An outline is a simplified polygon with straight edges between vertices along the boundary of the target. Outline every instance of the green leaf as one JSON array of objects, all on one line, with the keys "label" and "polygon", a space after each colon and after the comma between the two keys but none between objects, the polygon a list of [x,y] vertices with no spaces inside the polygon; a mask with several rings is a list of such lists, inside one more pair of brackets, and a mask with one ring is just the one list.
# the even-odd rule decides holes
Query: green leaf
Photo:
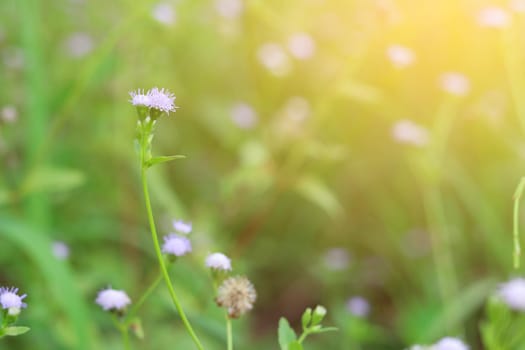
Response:
[{"label": "green leaf", "polygon": [[147,163],[147,167],[151,167],[157,164],[168,162],[174,160],[187,158],[183,155],[174,155],[172,156],[160,156],[151,158]]},{"label": "green leaf", "polygon": [[4,335],[9,336],[17,336],[25,333],[29,331],[30,329],[29,327],[19,326],[14,326],[10,327],[7,327],[3,329],[3,331]]},{"label": "green leaf", "polygon": [[302,344],[297,341],[294,341],[288,345],[287,350],[303,350],[303,348]]},{"label": "green leaf", "polygon": [[322,328],[312,331],[312,333],[323,333],[327,332],[338,331],[338,328],[336,327],[325,327],[323,328]]},{"label": "green leaf", "polygon": [[282,317],[281,318],[279,322],[278,335],[278,339],[281,350],[289,350],[289,349],[288,345],[297,340],[297,336],[294,330],[290,327],[289,323],[286,318]]},{"label": "green leaf", "polygon": [[300,179],[296,185],[296,190],[304,197],[323,210],[332,217],[337,216],[343,212],[342,207],[337,197],[333,191],[319,179],[311,176],[305,176]]},{"label": "green leaf", "polygon": [[303,330],[305,330],[308,326],[309,325],[312,318],[312,310],[311,308],[307,308],[304,312],[301,319],[302,323]]}]

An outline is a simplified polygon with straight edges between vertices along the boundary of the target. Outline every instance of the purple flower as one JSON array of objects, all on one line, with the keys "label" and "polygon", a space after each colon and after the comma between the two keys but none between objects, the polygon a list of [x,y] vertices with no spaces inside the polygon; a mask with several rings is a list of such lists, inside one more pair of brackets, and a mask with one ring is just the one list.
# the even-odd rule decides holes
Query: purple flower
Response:
[{"label": "purple flower", "polygon": [[347,301],[346,306],[348,311],[355,316],[360,317],[366,317],[370,312],[370,305],[368,301],[364,298],[359,296],[354,296]]},{"label": "purple flower", "polygon": [[98,304],[105,310],[121,310],[131,303],[129,296],[125,292],[121,290],[117,290],[109,288],[99,292],[95,301]]},{"label": "purple flower", "polygon": [[164,243],[162,249],[162,253],[169,254],[177,256],[182,256],[192,251],[191,241],[185,237],[175,234],[171,234],[164,237]]},{"label": "purple flower", "polygon": [[227,271],[231,271],[232,270],[231,261],[227,256],[222,253],[211,253],[206,259],[206,266],[212,269],[219,270]]},{"label": "purple flower", "polygon": [[175,96],[167,90],[154,87],[145,93],[143,89],[138,89],[129,93],[131,97],[130,101],[134,106],[141,107],[145,107],[167,113],[175,111],[177,107],[174,104]]},{"label": "purple flower", "polygon": [[185,222],[181,220],[174,220],[173,222],[173,226],[176,232],[185,234],[189,234],[192,230],[192,223],[190,222]]},{"label": "purple flower", "polygon": [[3,309],[8,309],[17,308],[15,309],[25,308],[27,305],[22,300],[28,295],[24,294],[20,296],[16,293],[18,293],[18,288],[12,287],[0,287],[0,304]]},{"label": "purple flower", "polygon": [[515,278],[506,283],[502,284],[499,289],[498,294],[505,304],[507,304],[510,309],[517,311],[525,311],[525,279],[521,278]]}]

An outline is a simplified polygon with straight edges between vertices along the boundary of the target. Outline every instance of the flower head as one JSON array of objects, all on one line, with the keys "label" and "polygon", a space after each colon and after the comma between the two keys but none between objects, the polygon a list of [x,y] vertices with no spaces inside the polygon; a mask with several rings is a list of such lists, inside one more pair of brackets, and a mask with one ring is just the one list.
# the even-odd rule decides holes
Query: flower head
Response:
[{"label": "flower head", "polygon": [[175,234],[171,234],[164,237],[164,243],[162,248],[162,252],[166,254],[170,254],[176,256],[182,256],[192,251],[191,241],[185,237]]},{"label": "flower head", "polygon": [[130,101],[134,106],[141,107],[145,107],[169,114],[169,112],[174,112],[177,108],[174,104],[175,96],[167,90],[163,88],[159,89],[155,87],[146,92],[142,89],[138,89],[129,93],[131,97]]},{"label": "flower head", "polygon": [[231,110],[231,118],[234,123],[240,128],[245,129],[250,129],[256,126],[258,119],[257,114],[253,108],[247,103],[240,102],[235,104]]},{"label": "flower head", "polygon": [[65,260],[69,257],[70,253],[70,251],[69,247],[65,242],[59,241],[54,241],[52,244],[52,252],[55,257],[60,260]]},{"label": "flower head", "polygon": [[149,102],[150,100],[148,94],[145,93],[143,89],[137,89],[137,91],[133,91],[129,93],[131,97],[130,103],[131,102],[133,106],[142,107],[147,107],[149,106]]},{"label": "flower head", "polygon": [[364,298],[359,296],[354,296],[347,301],[346,306],[346,307],[349,312],[355,316],[360,317],[366,317],[370,312],[370,305],[368,301]]},{"label": "flower head", "polygon": [[239,17],[243,11],[243,2],[240,0],[215,0],[215,7],[219,15],[225,18],[232,19]]},{"label": "flower head", "polygon": [[168,113],[173,111],[177,108],[174,104],[175,96],[167,90],[163,88],[160,90],[156,87],[148,91],[149,103],[148,107],[162,111]]},{"label": "flower head", "polygon": [[410,144],[416,146],[424,146],[428,143],[429,139],[429,134],[427,129],[409,120],[400,120],[393,126],[392,131],[392,135],[395,140],[401,143]]},{"label": "flower head", "polygon": [[111,288],[106,289],[99,292],[95,301],[98,304],[105,310],[122,310],[126,308],[131,302],[130,298],[124,291],[120,290],[116,290]]},{"label": "flower head", "polygon": [[434,350],[469,350],[469,347],[461,340],[457,338],[449,337],[445,337],[438,341],[432,348]]},{"label": "flower head", "polygon": [[413,64],[416,58],[414,52],[409,48],[399,45],[392,45],[387,48],[387,55],[393,65],[397,68],[404,68]]},{"label": "flower head", "polygon": [[176,232],[180,233],[187,234],[191,233],[192,229],[192,223],[190,222],[186,222],[182,220],[174,220],[173,223],[173,228],[174,228]]},{"label": "flower head", "polygon": [[18,293],[18,288],[12,287],[0,287],[0,304],[3,309],[19,309],[24,308],[28,305],[22,301],[28,295],[24,294],[20,296],[16,293]]},{"label": "flower head", "polygon": [[176,14],[172,6],[168,3],[160,2],[153,7],[152,13],[152,17],[160,23],[169,26],[175,23],[176,19]]},{"label": "flower head", "polygon": [[470,82],[468,78],[464,75],[460,73],[454,72],[448,72],[443,74],[440,78],[440,83],[443,90],[453,95],[459,96],[463,96],[469,93],[470,87]]},{"label": "flower head", "polygon": [[314,54],[316,49],[316,45],[314,41],[311,36],[305,33],[296,33],[290,37],[288,44],[288,48],[292,56],[300,60],[305,60],[311,58]]},{"label": "flower head", "polygon": [[504,303],[508,305],[512,309],[518,311],[525,311],[525,279],[521,278],[516,278],[500,286],[498,293]]},{"label": "flower head", "polygon": [[510,17],[508,13],[504,9],[497,7],[492,6],[482,9],[478,14],[478,22],[481,26],[485,27],[494,28],[502,28],[508,25],[510,21]]},{"label": "flower head", "polygon": [[246,277],[240,276],[236,276],[227,279],[219,286],[216,301],[219,306],[226,308],[230,318],[237,318],[241,315],[252,309],[256,298],[256,292],[254,286]]},{"label": "flower head", "polygon": [[222,253],[213,253],[209,255],[208,256],[205,262],[207,267],[211,268],[212,269],[226,271],[230,271],[232,270],[231,261],[227,256]]}]

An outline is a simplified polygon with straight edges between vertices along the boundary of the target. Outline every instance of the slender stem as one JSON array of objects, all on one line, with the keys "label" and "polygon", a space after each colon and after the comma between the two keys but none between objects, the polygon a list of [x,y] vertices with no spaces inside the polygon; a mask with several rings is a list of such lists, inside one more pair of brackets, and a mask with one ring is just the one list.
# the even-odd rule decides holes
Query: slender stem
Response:
[{"label": "slender stem", "polygon": [[306,338],[309,334],[308,328],[307,330],[303,331],[303,332],[299,338],[298,341],[298,343],[302,344],[302,343]]},{"label": "slender stem", "polygon": [[[142,160],[141,165],[141,172],[142,182],[146,206],[149,223],[153,242],[159,265],[171,298],[177,310],[184,325],[198,349],[203,350],[201,343],[190,324],[182,308],[174,289],[171,281],[164,261],[159,243],[155,225],[151,206],[149,193],[147,183],[147,175],[146,177],[147,170],[146,166]],[[144,147],[142,147],[141,157],[144,161]]]},{"label": "slender stem", "polygon": [[163,278],[163,274],[159,272],[158,276],[156,278],[153,282],[144,293],[141,297],[137,303],[136,302],[127,315],[126,318],[125,324],[128,325],[132,320],[142,305],[149,296],[156,288],[160,282]]},{"label": "slender stem", "polygon": [[233,338],[232,325],[231,318],[226,315],[226,320],[227,338],[227,350],[233,350]]},{"label": "slender stem", "polygon": [[121,333],[122,335],[122,339],[124,347],[125,350],[129,350],[131,349],[129,339],[128,329],[127,325],[123,324],[122,324],[120,328]]},{"label": "slender stem", "polygon": [[514,196],[513,222],[513,236],[514,248],[513,255],[514,267],[515,269],[519,268],[520,262],[521,248],[519,238],[519,208],[520,200],[525,189],[525,177],[522,177],[516,189]]}]

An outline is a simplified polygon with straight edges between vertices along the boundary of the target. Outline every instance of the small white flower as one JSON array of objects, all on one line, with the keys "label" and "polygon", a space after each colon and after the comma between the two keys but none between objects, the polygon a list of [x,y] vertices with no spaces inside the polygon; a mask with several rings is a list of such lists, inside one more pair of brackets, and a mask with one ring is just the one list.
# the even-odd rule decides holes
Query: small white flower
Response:
[{"label": "small white flower", "polygon": [[316,45],[314,41],[311,36],[305,33],[298,33],[291,36],[288,42],[288,48],[292,56],[296,58],[301,60],[305,60],[311,58],[314,54],[316,49]]},{"label": "small white flower", "polygon": [[65,243],[61,241],[54,241],[52,244],[52,252],[55,257],[60,260],[65,260],[69,257],[70,253],[70,251],[69,246]]},{"label": "small white flower", "polygon": [[0,114],[3,120],[8,123],[15,123],[18,118],[18,113],[17,108],[11,105],[6,105],[8,106],[3,107]]},{"label": "small white flower", "polygon": [[162,248],[162,252],[166,254],[170,254],[176,256],[182,256],[192,251],[192,248],[190,240],[188,238],[174,234],[169,235],[164,237],[164,243]]},{"label": "small white flower", "polygon": [[117,290],[109,288],[99,292],[95,301],[98,304],[105,310],[122,310],[128,306],[131,302],[130,298],[125,292],[121,290]]},{"label": "small white flower", "polygon": [[506,283],[502,284],[499,288],[498,295],[500,296],[504,303],[508,305],[512,310],[521,311],[525,311],[525,279],[521,278],[515,278]]},{"label": "small white flower", "polygon": [[347,301],[346,306],[347,310],[352,314],[355,316],[360,317],[366,317],[370,312],[370,308],[371,308],[369,303],[365,298],[358,296],[354,296]]},{"label": "small white flower", "polygon": [[243,4],[241,0],[215,0],[215,7],[219,15],[225,18],[229,19],[233,19],[237,18],[242,14],[243,10]]},{"label": "small white flower", "polygon": [[470,82],[468,78],[464,75],[460,73],[454,72],[448,72],[441,75],[440,80],[440,84],[443,90],[453,95],[460,96],[464,96],[469,93],[470,89]]},{"label": "small white flower", "polygon": [[230,271],[232,270],[231,261],[227,256],[222,253],[213,253],[209,255],[208,256],[205,262],[206,266],[212,269],[226,271]]},{"label": "small white flower", "polygon": [[484,27],[495,28],[502,28],[507,26],[510,22],[510,17],[508,13],[504,9],[497,7],[488,7],[481,10],[478,14],[477,20],[480,25]]},{"label": "small white flower", "polygon": [[147,95],[149,99],[147,106],[151,108],[159,110],[168,114],[173,111],[177,108],[174,104],[175,96],[167,90],[163,88],[159,90],[157,87],[155,87],[148,91]]},{"label": "small white flower", "polygon": [[395,67],[400,69],[407,67],[411,65],[415,62],[416,57],[414,52],[409,48],[399,45],[392,45],[387,48],[387,55],[390,60]]},{"label": "small white flower", "polygon": [[429,140],[429,136],[428,131],[424,127],[420,126],[409,120],[400,120],[393,126],[392,131],[392,135],[395,140],[401,143],[409,144],[420,147],[426,145]]},{"label": "small white flower", "polygon": [[240,102],[235,104],[231,110],[231,119],[239,128],[244,129],[251,129],[257,125],[258,119],[257,115],[254,109],[248,104],[243,102]]},{"label": "small white flower", "polygon": [[432,350],[469,350],[469,347],[461,340],[457,338],[449,337],[445,337],[432,346]]},{"label": "small white flower", "polygon": [[176,15],[172,5],[168,3],[161,2],[155,5],[152,10],[152,17],[160,23],[168,26],[174,24],[176,20]]},{"label": "small white flower", "polygon": [[12,288],[4,287],[0,287],[0,304],[3,309],[9,309],[7,310],[25,308],[27,305],[22,301],[28,295],[24,294],[20,296],[16,293],[18,293],[18,288],[10,287]]},{"label": "small white flower", "polygon": [[73,33],[66,39],[65,44],[67,51],[71,57],[76,58],[80,58],[85,56],[90,53],[93,49],[94,45],[92,37],[88,34],[79,32],[80,33]]},{"label": "small white flower", "polygon": [[346,249],[342,248],[331,248],[325,253],[324,258],[325,265],[331,270],[336,271],[344,270],[348,268],[350,261],[350,255]]},{"label": "small white flower", "polygon": [[257,56],[261,64],[267,68],[273,75],[278,76],[282,76],[287,75],[291,68],[291,64],[288,56],[281,46],[275,43],[266,43],[260,47],[257,53]]},{"label": "small white flower", "polygon": [[176,232],[180,233],[187,234],[191,233],[192,229],[192,223],[190,222],[185,222],[182,220],[174,220],[173,222],[173,226]]}]

